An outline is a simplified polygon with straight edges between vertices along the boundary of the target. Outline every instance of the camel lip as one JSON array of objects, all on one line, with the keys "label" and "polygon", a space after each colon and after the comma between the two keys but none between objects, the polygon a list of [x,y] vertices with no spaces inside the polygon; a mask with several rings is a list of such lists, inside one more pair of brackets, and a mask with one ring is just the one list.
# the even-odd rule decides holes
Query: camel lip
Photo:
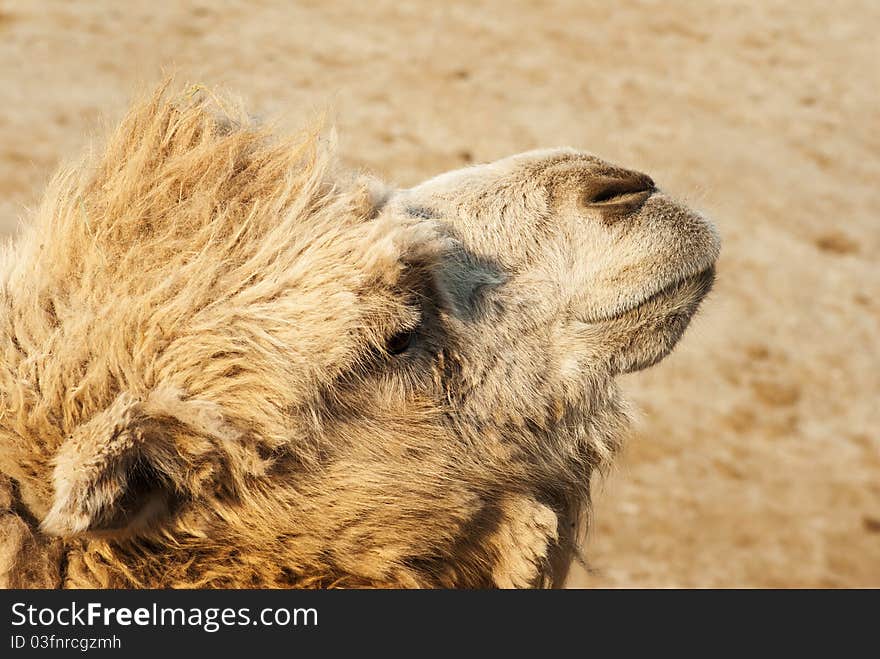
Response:
[{"label": "camel lip", "polygon": [[714,262],[696,272],[673,279],[652,292],[645,295],[642,299],[612,313],[590,318],[588,322],[595,323],[611,322],[627,316],[653,303],[665,300],[675,300],[686,289],[692,284],[696,287],[694,291],[690,291],[688,296],[692,298],[690,303],[686,304],[688,316],[695,311],[697,306],[709,292],[714,284],[716,268]]}]

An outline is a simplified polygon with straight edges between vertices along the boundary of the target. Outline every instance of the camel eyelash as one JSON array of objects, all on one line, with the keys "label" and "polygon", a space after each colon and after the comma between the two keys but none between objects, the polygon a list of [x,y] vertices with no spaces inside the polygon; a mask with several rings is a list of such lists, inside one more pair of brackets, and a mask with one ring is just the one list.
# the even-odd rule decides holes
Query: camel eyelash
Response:
[{"label": "camel eyelash", "polygon": [[390,337],[386,343],[385,349],[388,354],[394,356],[400,355],[408,351],[411,347],[417,334],[418,327],[412,329],[399,332]]},{"label": "camel eyelash", "polygon": [[399,356],[411,350],[422,327],[424,316],[423,300],[418,298],[413,294],[409,294],[404,305],[406,311],[402,314],[405,318],[397,329],[385,340],[384,351],[390,356]]}]

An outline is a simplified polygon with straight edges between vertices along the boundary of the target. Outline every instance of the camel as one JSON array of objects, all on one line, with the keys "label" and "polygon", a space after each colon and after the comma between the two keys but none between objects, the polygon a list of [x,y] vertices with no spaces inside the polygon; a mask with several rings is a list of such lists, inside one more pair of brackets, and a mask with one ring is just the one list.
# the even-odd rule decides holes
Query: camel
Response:
[{"label": "camel", "polygon": [[590,481],[611,462],[626,432],[628,410],[615,382],[618,375],[650,367],[671,352],[712,285],[720,242],[710,221],[657,188],[651,178],[571,148],[533,151],[443,174],[406,190],[339,166],[333,142],[320,128],[281,137],[210,92],[171,92],[166,86],[135,103],[103,148],[58,171],[22,234],[0,254],[0,584],[15,587],[175,588],[252,587],[526,588],[559,586],[577,554],[581,519],[588,514]]}]

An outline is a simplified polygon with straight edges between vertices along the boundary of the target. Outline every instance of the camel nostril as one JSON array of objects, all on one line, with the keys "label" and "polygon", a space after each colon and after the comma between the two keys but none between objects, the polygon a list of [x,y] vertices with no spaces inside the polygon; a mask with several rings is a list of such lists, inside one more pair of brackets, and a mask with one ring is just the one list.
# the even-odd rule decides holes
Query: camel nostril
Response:
[{"label": "camel nostril", "polygon": [[621,177],[602,176],[590,181],[585,192],[585,200],[587,204],[600,206],[621,204],[640,203],[656,189],[653,180],[646,175],[629,171],[626,176]]}]

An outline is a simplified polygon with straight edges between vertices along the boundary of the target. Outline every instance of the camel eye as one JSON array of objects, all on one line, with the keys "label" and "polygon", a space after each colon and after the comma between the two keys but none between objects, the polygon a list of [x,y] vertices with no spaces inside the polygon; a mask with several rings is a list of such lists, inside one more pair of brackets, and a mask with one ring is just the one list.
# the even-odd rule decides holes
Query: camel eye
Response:
[{"label": "camel eye", "polygon": [[415,330],[407,330],[396,334],[389,339],[386,345],[387,352],[392,355],[398,355],[403,353],[408,350],[412,343],[415,334]]}]

